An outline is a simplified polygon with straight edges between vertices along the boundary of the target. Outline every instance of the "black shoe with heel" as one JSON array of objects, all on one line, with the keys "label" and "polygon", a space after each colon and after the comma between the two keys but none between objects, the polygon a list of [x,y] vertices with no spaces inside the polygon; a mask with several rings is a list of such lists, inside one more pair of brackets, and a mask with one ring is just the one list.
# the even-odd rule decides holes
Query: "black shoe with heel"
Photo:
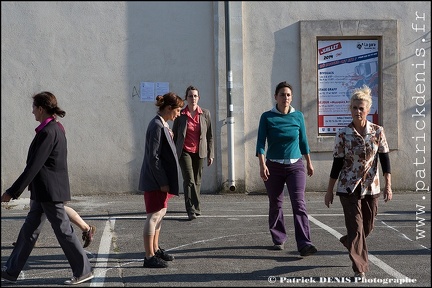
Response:
[{"label": "black shoe with heel", "polygon": [[161,258],[162,259],[166,261],[172,261],[174,260],[174,256],[171,255],[167,253],[166,252],[165,250],[159,247],[159,248],[155,253],[155,257]]},{"label": "black shoe with heel", "polygon": [[148,260],[145,256],[144,261],[143,267],[148,268],[164,268],[168,267],[168,263],[164,260],[158,257],[154,256],[149,259]]},{"label": "black shoe with heel", "polygon": [[303,256],[308,256],[316,253],[317,251],[316,247],[312,245],[308,245],[304,247],[300,250],[300,255]]}]

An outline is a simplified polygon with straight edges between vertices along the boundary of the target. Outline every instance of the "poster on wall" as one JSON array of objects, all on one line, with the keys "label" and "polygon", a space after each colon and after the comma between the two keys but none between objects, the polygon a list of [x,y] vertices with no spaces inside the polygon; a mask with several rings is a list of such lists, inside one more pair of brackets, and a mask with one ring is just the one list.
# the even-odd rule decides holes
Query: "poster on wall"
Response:
[{"label": "poster on wall", "polygon": [[143,101],[149,101],[153,102],[155,98],[154,97],[154,83],[152,82],[141,82],[140,89],[140,100]]},{"label": "poster on wall", "polygon": [[367,85],[371,88],[373,104],[367,117],[369,121],[378,124],[379,108],[378,98],[379,86],[379,44],[378,40],[348,40],[318,40],[318,68],[318,133],[321,135],[333,135],[341,128],[349,124],[352,120],[351,114],[349,110],[350,98],[354,89]]},{"label": "poster on wall", "polygon": [[163,95],[169,92],[169,82],[141,82],[140,87],[140,100],[144,102],[154,102],[157,95]]}]

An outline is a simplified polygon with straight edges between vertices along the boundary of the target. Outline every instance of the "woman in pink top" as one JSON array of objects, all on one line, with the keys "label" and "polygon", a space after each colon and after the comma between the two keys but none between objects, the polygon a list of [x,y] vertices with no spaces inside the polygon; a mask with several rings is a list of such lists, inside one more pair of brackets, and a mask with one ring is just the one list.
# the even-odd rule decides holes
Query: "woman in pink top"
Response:
[{"label": "woman in pink top", "polygon": [[182,173],[185,205],[189,220],[192,220],[201,214],[200,199],[201,180],[204,160],[207,157],[207,167],[213,163],[214,156],[213,139],[211,123],[211,116],[209,110],[199,107],[198,102],[200,98],[198,89],[192,85],[186,88],[185,98],[188,104],[181,112],[179,117],[175,119],[173,125],[174,141],[176,145],[177,153],[179,159],[179,163]]}]

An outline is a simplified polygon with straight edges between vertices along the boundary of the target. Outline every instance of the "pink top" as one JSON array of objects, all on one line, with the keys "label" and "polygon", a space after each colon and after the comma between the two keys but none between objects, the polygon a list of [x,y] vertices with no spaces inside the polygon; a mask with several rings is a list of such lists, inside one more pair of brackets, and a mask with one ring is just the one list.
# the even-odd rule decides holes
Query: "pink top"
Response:
[{"label": "pink top", "polygon": [[55,119],[54,117],[50,117],[48,118],[42,122],[41,123],[35,130],[36,133],[40,132],[49,122]]},{"label": "pink top", "polygon": [[194,117],[190,114],[189,107],[185,107],[187,108],[182,111],[182,114],[184,114],[188,117],[186,134],[185,136],[184,145],[183,149],[188,152],[191,153],[198,153],[199,149],[200,134],[200,130],[199,115],[203,113],[201,108],[198,106]]},{"label": "pink top", "polygon": [[[41,123],[35,130],[36,133],[40,132],[50,121],[54,120],[56,121],[54,117],[50,117],[48,118]],[[60,122],[57,122],[60,127],[63,131],[64,133],[65,131],[65,130],[63,126]]]}]

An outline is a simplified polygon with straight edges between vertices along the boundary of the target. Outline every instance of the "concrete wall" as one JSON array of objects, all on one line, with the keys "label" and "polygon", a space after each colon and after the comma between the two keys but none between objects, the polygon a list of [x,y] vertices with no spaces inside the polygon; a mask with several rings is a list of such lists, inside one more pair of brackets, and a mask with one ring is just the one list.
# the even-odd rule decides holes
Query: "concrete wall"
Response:
[{"label": "concrete wall", "polygon": [[[300,22],[314,20],[393,20],[397,22],[397,58],[391,65],[397,66],[397,94],[385,96],[397,98],[397,107],[382,107],[398,114],[398,147],[390,153],[394,190],[430,190],[430,2],[230,2],[230,49],[233,84],[231,96],[234,135],[233,146],[229,146],[226,57],[224,2],[3,2],[1,4],[2,69],[1,104],[1,178],[2,192],[10,186],[23,170],[28,147],[34,135],[34,129],[38,124],[31,113],[31,95],[47,89],[57,95],[60,106],[68,113],[61,121],[65,125],[68,139],[70,179],[73,195],[82,195],[136,191],[147,124],[157,111],[154,103],[139,101],[140,82],[169,82],[171,90],[183,97],[185,88],[191,84],[200,88],[200,105],[211,110],[214,124],[216,158],[214,165],[204,168],[202,193],[226,191],[229,185],[230,169],[234,171],[236,192],[264,191],[255,154],[256,133],[260,114],[271,108],[274,102],[272,95],[276,84],[281,81],[289,81],[295,87],[293,105],[300,110],[302,106],[302,82]],[[329,151],[313,152],[311,156],[315,167],[315,175],[307,180],[307,190],[325,191],[332,159]],[[419,84],[424,84],[426,91],[419,91]],[[418,82],[418,75],[425,79],[424,83]],[[416,120],[425,120],[425,128]],[[233,160],[228,159],[231,151],[235,156]]]}]

